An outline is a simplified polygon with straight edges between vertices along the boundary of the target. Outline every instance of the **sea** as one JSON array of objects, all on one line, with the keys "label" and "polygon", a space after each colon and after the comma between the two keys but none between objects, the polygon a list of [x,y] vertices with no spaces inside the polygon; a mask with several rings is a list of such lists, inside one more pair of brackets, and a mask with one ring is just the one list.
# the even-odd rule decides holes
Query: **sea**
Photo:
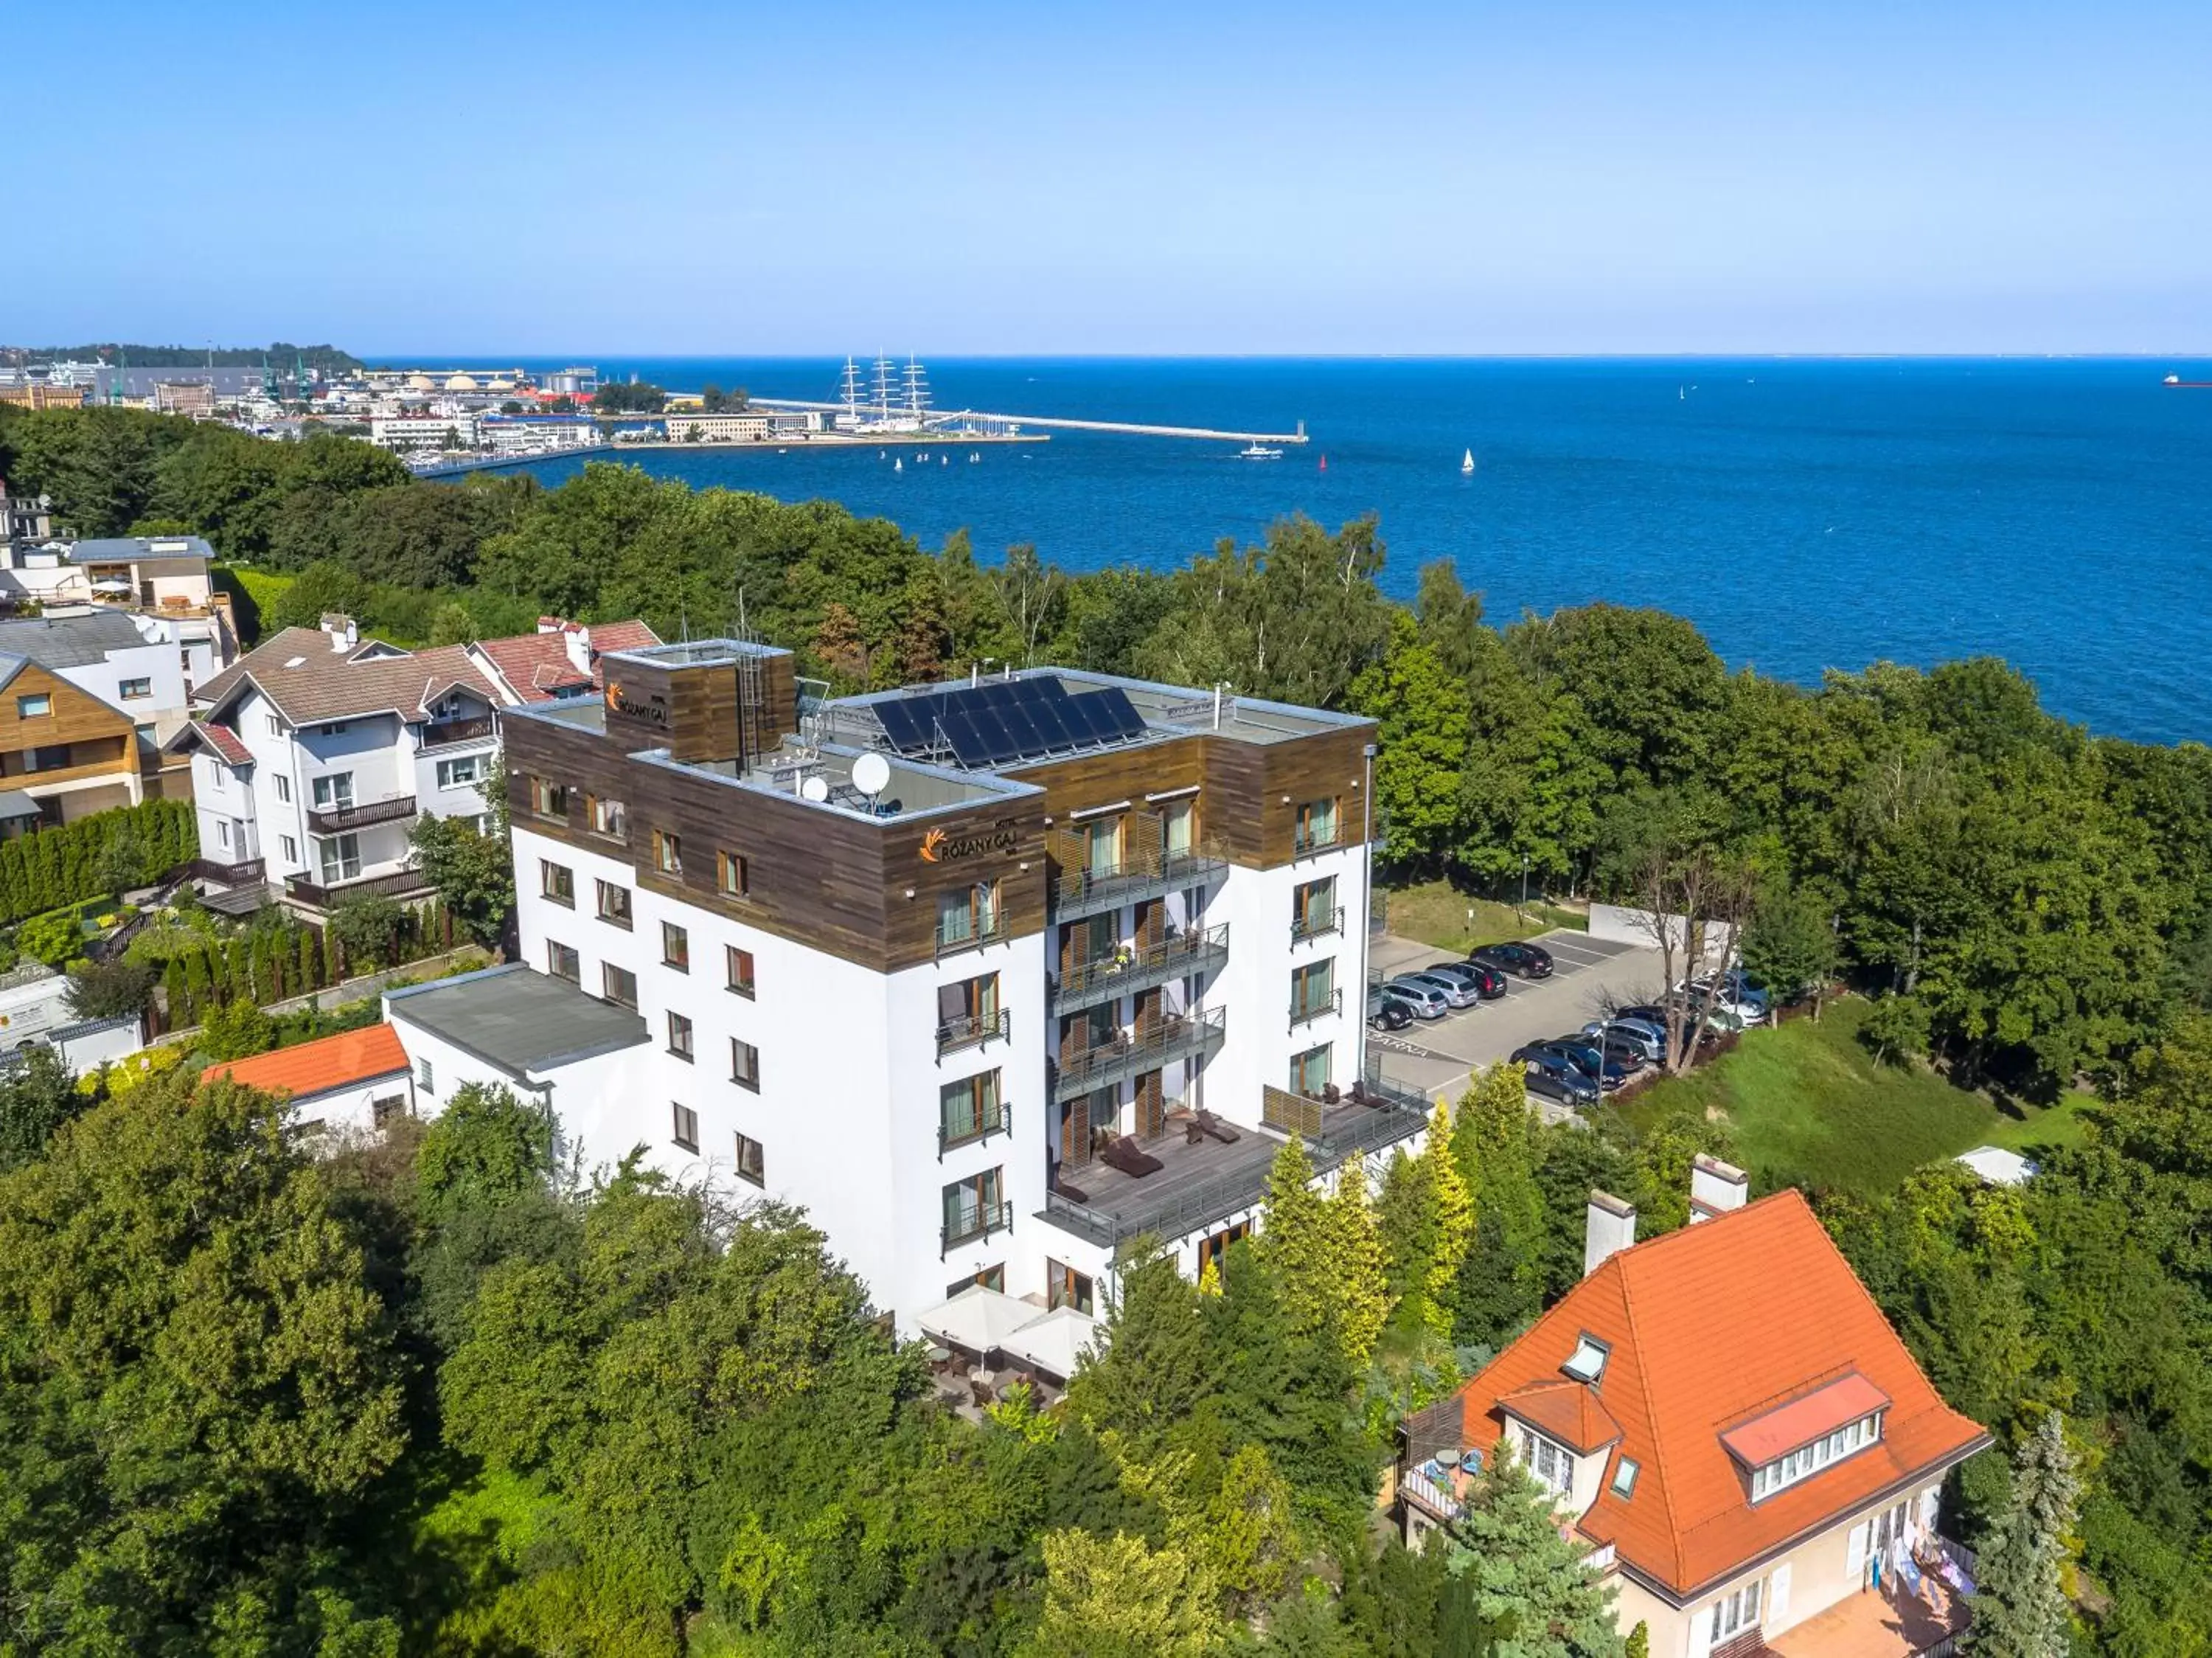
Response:
[{"label": "sea", "polygon": [[[1594,600],[1660,607],[1692,619],[1728,663],[1809,684],[1829,670],[1996,655],[2028,674],[2051,710],[2101,733],[2159,742],[2212,740],[2212,390],[2164,385],[2166,375],[2212,381],[2212,363],[2136,359],[1170,359],[928,360],[927,376],[938,407],[1308,435],[1278,460],[1241,460],[1236,442],[1060,432],[1039,444],[644,451],[629,458],[653,473],[797,499],[823,497],[892,520],[930,546],[963,528],[987,560],[1022,542],[1066,569],[1176,566],[1224,539],[1254,542],[1273,520],[1301,512],[1330,527],[1375,512],[1388,550],[1383,589],[1409,598],[1424,563],[1449,558],[1495,623]],[[826,401],[836,399],[843,360],[585,357],[494,363],[546,369],[590,361],[608,377]],[[532,467],[550,484],[578,470],[574,458]]]}]

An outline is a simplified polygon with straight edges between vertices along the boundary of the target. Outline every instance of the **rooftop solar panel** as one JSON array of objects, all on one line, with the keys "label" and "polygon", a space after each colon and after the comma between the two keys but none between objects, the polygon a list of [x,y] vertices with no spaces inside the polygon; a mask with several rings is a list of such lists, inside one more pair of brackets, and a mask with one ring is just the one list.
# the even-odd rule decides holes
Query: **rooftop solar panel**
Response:
[{"label": "rooftop solar panel", "polygon": [[1140,735],[1145,729],[1145,722],[1125,692],[1118,686],[1107,686],[1075,699],[1091,704],[1091,713],[1107,740],[1121,740]]},{"label": "rooftop solar panel", "polygon": [[1057,677],[1038,676],[888,698],[872,705],[893,749],[909,756],[924,755],[949,744],[957,764],[968,768],[984,768],[1128,740],[1144,734],[1145,722],[1123,691],[1113,686],[1073,695]]},{"label": "rooftop solar panel", "polygon": [[928,724],[921,718],[923,698],[889,698],[872,705],[890,743],[903,755],[924,753],[931,744]]}]

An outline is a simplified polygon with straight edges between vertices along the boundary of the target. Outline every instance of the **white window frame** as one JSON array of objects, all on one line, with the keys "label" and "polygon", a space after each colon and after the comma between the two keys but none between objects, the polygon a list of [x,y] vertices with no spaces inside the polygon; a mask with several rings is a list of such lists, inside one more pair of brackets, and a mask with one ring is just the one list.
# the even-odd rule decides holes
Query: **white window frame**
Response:
[{"label": "white window frame", "polygon": [[482,755],[471,754],[439,759],[436,763],[436,783],[441,791],[465,787],[475,788],[482,779]]},{"label": "white window frame", "polygon": [[1537,1484],[1560,1497],[1571,1495],[1575,1467],[1575,1455],[1562,1445],[1522,1424],[1522,1462]]},{"label": "white window frame", "polygon": [[298,863],[297,844],[295,837],[289,834],[280,834],[280,844],[283,856],[287,863]]},{"label": "white window frame", "polygon": [[355,805],[354,772],[349,771],[325,774],[313,778],[312,796],[314,808],[319,810],[343,809]]},{"label": "white window frame", "polygon": [[1763,1582],[1755,1579],[1717,1600],[1711,1608],[1708,1627],[1708,1646],[1715,1646],[1759,1625]]},{"label": "white window frame", "polygon": [[345,833],[334,836],[315,838],[318,870],[322,886],[328,887],[359,876],[362,866],[357,833]]},{"label": "white window frame", "polygon": [[1877,1410],[1752,1471],[1751,1499],[1755,1504],[1880,1441],[1883,1412]]},{"label": "white window frame", "polygon": [[151,677],[139,676],[118,680],[118,700],[133,700],[149,699],[154,696]]},{"label": "white window frame", "polygon": [[274,779],[276,796],[280,803],[289,804],[293,800],[290,777],[278,773]]}]

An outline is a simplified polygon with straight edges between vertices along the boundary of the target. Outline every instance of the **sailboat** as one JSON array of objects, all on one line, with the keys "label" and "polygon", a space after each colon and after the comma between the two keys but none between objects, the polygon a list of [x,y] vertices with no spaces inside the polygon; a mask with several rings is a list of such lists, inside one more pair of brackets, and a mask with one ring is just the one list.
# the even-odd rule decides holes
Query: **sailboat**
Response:
[{"label": "sailboat", "polygon": [[903,467],[902,459],[894,460],[894,472],[902,472]]},{"label": "sailboat", "polygon": [[1463,475],[1472,475],[1476,468],[1471,448],[1465,451],[1460,470]]}]

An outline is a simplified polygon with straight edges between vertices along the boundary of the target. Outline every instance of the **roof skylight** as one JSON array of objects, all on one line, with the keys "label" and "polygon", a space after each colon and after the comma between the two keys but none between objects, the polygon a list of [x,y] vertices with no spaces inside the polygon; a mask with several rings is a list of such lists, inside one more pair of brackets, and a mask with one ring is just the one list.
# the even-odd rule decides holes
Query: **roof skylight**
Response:
[{"label": "roof skylight", "polygon": [[1561,1368],[1565,1374],[1575,1380],[1594,1385],[1601,1376],[1610,1350],[1603,1344],[1585,1334],[1579,1338],[1577,1349]]}]

